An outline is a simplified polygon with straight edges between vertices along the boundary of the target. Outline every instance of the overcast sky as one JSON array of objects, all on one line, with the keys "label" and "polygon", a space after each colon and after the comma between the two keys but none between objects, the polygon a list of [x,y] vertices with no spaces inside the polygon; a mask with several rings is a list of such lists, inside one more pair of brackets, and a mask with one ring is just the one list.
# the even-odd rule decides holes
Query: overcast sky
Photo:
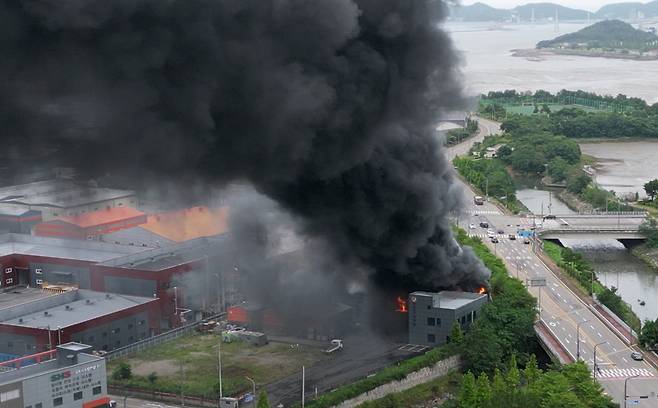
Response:
[{"label": "overcast sky", "polygon": [[[563,5],[569,7],[583,9],[592,11],[596,11],[604,5],[614,3],[627,2],[624,0],[530,0],[526,1],[516,0],[462,0],[461,4],[469,5],[477,2],[481,2],[497,8],[512,8],[518,5],[541,2],[545,1]],[[639,2],[646,3],[649,1],[643,0]]]}]

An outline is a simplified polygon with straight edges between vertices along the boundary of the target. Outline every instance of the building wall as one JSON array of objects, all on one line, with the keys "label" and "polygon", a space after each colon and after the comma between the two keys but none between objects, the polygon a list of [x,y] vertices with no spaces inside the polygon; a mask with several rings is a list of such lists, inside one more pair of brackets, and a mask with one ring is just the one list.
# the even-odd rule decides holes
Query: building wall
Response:
[{"label": "building wall", "polygon": [[129,316],[91,327],[85,329],[74,333],[69,336],[71,341],[86,344],[91,346],[96,350],[104,350],[108,351],[125,346],[141,339],[151,336],[151,329],[149,326],[149,314],[145,311],[140,313]]},{"label": "building wall", "polygon": [[[2,408],[24,408],[23,401],[23,392],[22,383],[19,381],[8,384],[0,385],[0,396],[5,396],[1,399],[9,399],[1,403]],[[17,395],[19,396],[13,399]]]},{"label": "building wall", "polygon": [[[90,277],[89,266],[79,266],[66,264],[65,262],[56,263],[35,261],[37,262],[29,262],[30,274],[32,278],[31,284],[37,286],[36,280],[40,279],[44,282],[52,284],[67,284],[76,286],[85,289],[90,288]],[[37,273],[40,268],[41,274]]]},{"label": "building wall", "polygon": [[111,208],[124,206],[137,207],[138,203],[137,199],[135,195],[128,196],[111,200],[106,200],[73,207],[63,208],[57,208],[46,206],[31,206],[31,209],[41,211],[43,222],[47,222],[55,219],[61,216],[71,216],[89,212],[96,211],[109,207]]},{"label": "building wall", "polygon": [[0,335],[0,353],[13,355],[16,356],[22,356],[28,354],[33,354],[42,350],[44,345],[38,345],[38,336],[25,334],[11,333],[6,333],[2,332]]},{"label": "building wall", "polygon": [[112,293],[117,293],[136,296],[151,297],[157,293],[157,281],[135,277],[104,276],[104,291]]},{"label": "building wall", "polygon": [[[55,408],[54,402],[55,398],[63,398],[61,408],[82,408],[84,403],[102,398],[107,394],[107,385],[105,361],[101,359],[68,367],[64,367],[54,372],[50,372],[23,380],[23,404],[21,408],[28,407],[35,408],[37,403],[41,403],[43,408]],[[80,400],[74,400],[74,395],[77,391],[82,393]]]},{"label": "building wall", "polygon": [[479,310],[487,303],[487,298],[476,299],[463,307],[455,310],[438,308],[433,307],[433,301],[431,296],[415,296],[416,300],[414,303],[410,297],[408,304],[409,306],[409,343],[430,346],[437,346],[449,342],[450,333],[454,322],[458,320],[463,330],[466,330],[470,325],[478,316]]}]

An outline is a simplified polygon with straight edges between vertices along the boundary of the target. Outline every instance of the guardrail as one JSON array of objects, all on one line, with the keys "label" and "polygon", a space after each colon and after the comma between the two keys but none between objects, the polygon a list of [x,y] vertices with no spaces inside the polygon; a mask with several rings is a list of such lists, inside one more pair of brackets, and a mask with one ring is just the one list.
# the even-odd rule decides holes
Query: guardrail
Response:
[{"label": "guardrail", "polygon": [[[625,211],[617,212],[610,211],[608,212],[583,212],[567,214],[550,214],[551,217],[562,218],[586,218],[590,217],[595,218],[618,217],[637,218],[645,218],[649,215],[648,212],[639,211],[623,212]],[[540,219],[543,215],[544,219],[548,214],[531,214]]]},{"label": "guardrail", "polygon": [[127,356],[147,349],[189,334],[194,331],[202,324],[211,320],[215,320],[225,315],[225,313],[221,313],[187,325],[179,327],[158,335],[150,337],[108,352],[104,357],[108,361]]}]

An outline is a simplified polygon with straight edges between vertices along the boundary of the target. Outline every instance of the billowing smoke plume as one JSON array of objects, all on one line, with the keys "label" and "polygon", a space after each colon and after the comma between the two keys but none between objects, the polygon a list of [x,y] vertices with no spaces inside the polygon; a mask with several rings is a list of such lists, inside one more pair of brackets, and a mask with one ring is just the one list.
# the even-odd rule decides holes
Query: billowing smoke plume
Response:
[{"label": "billowing smoke plume", "polygon": [[246,181],[303,221],[306,234],[323,237],[339,258],[368,265],[380,283],[396,286],[433,288],[463,286],[482,281],[486,272],[470,251],[461,251],[452,238],[446,215],[461,205],[448,162],[438,152],[432,126],[441,112],[461,101],[456,59],[448,37],[436,26],[447,10],[440,0],[6,0],[0,2],[0,119],[5,144],[15,156],[58,150],[56,156],[95,177],[107,176],[135,184],[163,180],[184,185],[200,179],[220,185],[234,181]]}]

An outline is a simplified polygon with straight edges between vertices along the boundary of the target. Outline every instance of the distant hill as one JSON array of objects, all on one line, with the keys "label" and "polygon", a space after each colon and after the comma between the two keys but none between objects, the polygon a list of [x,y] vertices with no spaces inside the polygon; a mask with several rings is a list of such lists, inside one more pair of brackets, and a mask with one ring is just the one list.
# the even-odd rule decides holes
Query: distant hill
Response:
[{"label": "distant hill", "polygon": [[595,15],[596,18],[603,19],[633,19],[638,17],[638,13],[642,14],[646,17],[654,17],[658,16],[658,0],[647,3],[633,2],[610,4],[602,7]]},{"label": "distant hill", "polygon": [[524,21],[528,21],[531,20],[533,9],[534,11],[535,20],[543,20],[555,17],[556,9],[558,13],[560,21],[575,20],[586,20],[588,16],[588,12],[584,10],[570,8],[552,3],[531,3],[517,7],[512,10]]},{"label": "distant hill", "polygon": [[[536,3],[530,3],[511,9],[498,9],[481,2],[466,6],[459,5],[450,7],[450,19],[470,22],[487,21],[513,21],[517,16],[523,21],[531,21],[532,12],[534,8],[535,19],[539,21],[553,18],[557,8],[560,21],[579,20],[587,20],[588,12],[584,10],[570,8],[548,2]],[[624,2],[603,6],[597,13],[592,13],[590,17],[596,19],[634,19],[638,17],[638,13],[644,17],[658,17],[658,0],[647,3],[633,2]]]},{"label": "distant hill", "polygon": [[497,9],[482,3],[474,3],[473,5],[463,6],[450,6],[450,14],[451,18],[458,20],[470,22],[491,21],[503,21],[510,20],[512,16],[511,10]]},{"label": "distant hill", "polygon": [[635,28],[629,24],[618,20],[606,20],[594,24],[576,32],[560,36],[552,40],[542,41],[537,44],[537,48],[578,48],[582,49],[597,48],[606,48],[636,50],[645,50],[655,48],[655,44],[658,43],[658,39],[655,35]]}]

